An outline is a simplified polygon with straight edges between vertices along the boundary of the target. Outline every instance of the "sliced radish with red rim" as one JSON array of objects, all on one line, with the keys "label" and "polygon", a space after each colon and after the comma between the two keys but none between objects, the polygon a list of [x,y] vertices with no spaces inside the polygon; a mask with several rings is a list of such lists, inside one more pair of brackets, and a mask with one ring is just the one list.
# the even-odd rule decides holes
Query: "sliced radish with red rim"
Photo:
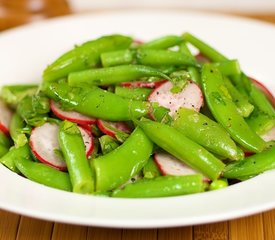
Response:
[{"label": "sliced radish with red rim", "polygon": [[179,108],[187,108],[192,109],[196,111],[199,111],[203,104],[203,95],[201,90],[198,85],[191,81],[188,81],[187,85],[178,93],[172,93],[171,90],[173,88],[173,84],[171,82],[167,81],[159,86],[160,87],[155,88],[149,96],[148,99],[151,102],[156,102],[161,106],[170,109],[170,113],[169,114],[173,117],[176,113]]},{"label": "sliced radish with red rim", "polygon": [[65,111],[61,109],[60,104],[51,100],[51,102],[50,104],[52,112],[59,118],[63,120],[67,120],[82,125],[90,125],[96,123],[96,119],[82,114],[75,111]]},{"label": "sliced radish with red rim", "polygon": [[125,82],[121,83],[121,86],[131,88],[154,88],[159,86],[168,80],[160,80],[158,81],[151,82],[141,81]]},{"label": "sliced radish with red rim", "polygon": [[267,142],[270,141],[275,141],[275,127],[274,127],[266,133],[261,136],[261,138]]},{"label": "sliced radish with red rim", "polygon": [[11,120],[12,116],[12,112],[4,102],[0,100],[0,131],[7,135],[9,134],[9,127]]},{"label": "sliced radish with red rim", "polygon": [[[35,157],[40,161],[46,164],[63,171],[67,169],[66,163],[65,162],[59,153],[60,149],[58,139],[59,125],[52,123],[46,123],[41,126],[34,128],[31,133],[30,138],[30,143],[31,149]],[[91,134],[85,128],[79,127],[82,136],[86,151],[87,158],[91,153],[93,149],[93,139]]]},{"label": "sliced radish with red rim", "polygon": [[[176,158],[168,153],[164,152],[159,152],[154,154],[154,160],[156,163],[162,175],[181,176],[187,175],[198,174],[199,172],[195,170]],[[210,181],[210,179],[206,177],[204,177],[204,181]]]}]

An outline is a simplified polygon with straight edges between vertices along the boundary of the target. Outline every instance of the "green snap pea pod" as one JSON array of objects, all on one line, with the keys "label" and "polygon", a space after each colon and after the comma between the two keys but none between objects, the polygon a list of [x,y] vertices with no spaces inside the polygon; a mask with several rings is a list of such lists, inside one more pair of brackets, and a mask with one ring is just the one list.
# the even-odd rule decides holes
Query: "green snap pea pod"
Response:
[{"label": "green snap pea pod", "polygon": [[225,128],[233,139],[242,146],[247,149],[253,152],[261,152],[265,147],[265,142],[252,130],[250,128],[245,121],[242,116],[238,113],[236,105],[233,102],[223,81],[223,77],[219,71],[216,67],[210,64],[205,64],[202,69],[202,86],[203,90],[206,100],[207,104],[216,120]]},{"label": "green snap pea pod", "polygon": [[129,64],[133,62],[134,60],[135,52],[129,49],[124,49],[126,50],[120,50],[109,52],[102,53],[100,56],[103,67],[108,67],[120,65]]},{"label": "green snap pea pod", "polygon": [[219,177],[224,168],[224,164],[204,148],[198,144],[188,138],[173,127],[146,119],[143,119],[140,121],[135,120],[135,123],[140,126],[149,138],[156,144],[160,147],[188,165],[199,171],[213,180]]},{"label": "green snap pea pod", "polygon": [[96,191],[102,192],[114,189],[120,186],[126,182],[134,176],[144,167],[148,160],[152,152],[153,148],[153,144],[148,138],[145,134],[140,128],[136,128],[125,142],[117,148],[109,153],[92,160],[91,163],[95,170],[96,178]]},{"label": "green snap pea pod", "polygon": [[146,88],[130,88],[126,87],[116,86],[115,89],[115,94],[124,98],[127,98],[140,101],[146,101],[149,95],[152,91],[152,89]]},{"label": "green snap pea pod", "polygon": [[238,90],[231,82],[227,77],[224,77],[223,79],[224,83],[230,94],[234,103],[236,104],[238,112],[244,117],[248,117],[252,112],[254,110],[254,106],[249,102],[247,97],[239,92]]},{"label": "green snap pea pod", "polygon": [[14,147],[9,150],[5,155],[0,158],[0,163],[1,163],[11,170],[15,172],[19,173],[19,172],[14,162],[17,159],[26,159],[31,158],[31,155],[30,150],[28,144],[25,144],[24,146],[16,148]]},{"label": "green snap pea pod", "polygon": [[33,181],[50,187],[66,191],[72,191],[72,188],[70,180],[69,174],[58,170],[44,164],[36,162],[33,162],[32,160],[25,158],[15,158],[14,162],[17,168],[24,176]]},{"label": "green snap pea pod", "polygon": [[13,140],[16,147],[20,147],[24,145],[28,142],[28,140],[26,136],[22,131],[25,126],[25,122],[24,121],[20,116],[18,113],[14,113],[11,120],[9,128],[10,132],[10,135],[12,139]]},{"label": "green snap pea pod", "polygon": [[137,51],[137,59],[138,63],[143,64],[141,65],[157,66],[173,65],[176,66],[189,66],[200,67],[200,65],[191,57],[187,55],[185,55],[179,52],[177,52],[166,50],[145,49],[141,49]]},{"label": "green snap pea pod", "polygon": [[3,147],[9,148],[12,144],[12,142],[10,138],[2,132],[0,132],[0,145],[5,146]]},{"label": "green snap pea pod", "polygon": [[104,52],[125,49],[129,47],[133,40],[129,37],[121,35],[111,35],[109,36],[104,36],[95,40],[89,41],[79,46],[77,46],[73,49],[67,52],[61,56],[46,68],[43,74],[43,79],[46,81],[53,81],[67,76],[69,72],[80,71],[86,69],[95,67],[100,64],[100,54]]},{"label": "green snap pea pod", "polygon": [[[268,100],[266,96],[258,89],[244,73],[242,73],[231,77],[234,82],[236,86],[240,86],[238,91],[242,91],[242,89],[243,89],[247,90],[245,92],[249,97],[252,103],[258,107],[261,111],[265,112],[269,115],[273,117],[275,117],[275,110],[272,105]],[[183,38],[199,49],[201,53],[202,53],[211,60],[215,62],[220,62],[228,60],[226,57],[210,46],[194,36],[189,33],[184,33]]]},{"label": "green snap pea pod", "polygon": [[112,151],[118,147],[119,147],[120,143],[115,139],[108,135],[104,135],[100,137],[99,140],[100,145],[103,156],[104,155]]},{"label": "green snap pea pod", "polygon": [[212,61],[215,62],[222,62],[228,60],[227,58],[215,49],[213,48],[209,45],[204,42],[193,35],[187,32],[186,31],[183,35],[183,39],[188,42],[190,43],[198,49],[199,49],[200,52]]},{"label": "green snap pea pod", "polygon": [[156,177],[161,176],[161,174],[158,167],[157,166],[153,158],[151,156],[148,161],[145,166],[144,166],[142,171],[143,173],[144,178],[151,179]]},{"label": "green snap pea pod", "polygon": [[50,108],[49,99],[44,96],[36,95],[34,96],[27,96],[23,98],[20,102],[17,107],[17,112],[24,121],[28,124],[32,126],[35,126],[43,124],[46,120],[48,116],[47,114],[50,112]]},{"label": "green snap pea pod", "polygon": [[259,135],[265,134],[267,132],[272,129],[275,125],[275,118],[273,117],[272,117],[264,112],[263,112],[256,107],[250,116],[247,118],[245,120],[252,130],[256,132]]},{"label": "green snap pea pod", "polygon": [[[200,85],[201,79],[200,81],[201,76],[200,78],[200,73],[196,67],[189,66],[188,68],[187,66],[187,69],[190,75],[192,80],[198,84]],[[194,56],[192,54],[187,45],[185,41],[184,41],[180,44],[179,49],[179,51],[184,54],[190,57],[191,59],[192,57],[194,61],[196,60]]]},{"label": "green snap pea pod", "polygon": [[177,113],[176,118],[173,123],[173,126],[187,137],[201,145],[207,149],[211,152],[223,157],[228,158],[232,160],[236,160],[243,159],[244,153],[240,154],[234,141],[230,137],[228,133],[217,123],[202,114],[190,109],[182,108]]},{"label": "green snap pea pod", "polygon": [[106,120],[113,121],[125,121],[130,120],[134,117],[138,118],[145,115],[150,112],[150,103],[143,101],[137,101],[120,97],[115,94],[99,88],[98,87],[86,88],[77,88],[68,86],[66,83],[50,83],[44,90],[48,96],[52,98],[61,103],[63,107],[68,106],[69,108],[86,115]]},{"label": "green snap pea pod", "polygon": [[257,175],[265,171],[275,168],[275,147],[273,147],[260,153],[258,153],[246,158],[243,160],[232,163],[226,166],[223,176],[226,178],[238,179],[244,177]]},{"label": "green snap pea pod", "polygon": [[228,60],[220,62],[217,62],[213,64],[220,70],[223,75],[227,76],[241,74],[241,69],[238,60],[234,60],[236,59],[232,60]]},{"label": "green snap pea pod", "polygon": [[94,192],[94,183],[93,174],[86,157],[85,148],[83,140],[80,132],[76,124],[68,121],[65,121],[61,123],[59,131],[59,141],[60,147],[67,165],[68,170],[72,185],[73,192],[85,194],[89,194]]},{"label": "green snap pea pod", "polygon": [[9,150],[9,148],[1,144],[0,145],[0,158],[6,154]]},{"label": "green snap pea pod", "polygon": [[137,48],[144,49],[165,49],[178,45],[183,41],[182,37],[174,35],[170,35],[166,36],[144,43]]},{"label": "green snap pea pod", "polygon": [[127,81],[131,81],[145,77],[149,77],[152,76],[170,80],[169,77],[158,70],[154,68],[148,66],[138,65],[121,65],[117,66],[105,68],[91,69],[78,72],[69,73],[68,80],[69,85],[74,86],[78,86],[83,84],[103,86],[114,84],[118,84]]},{"label": "green snap pea pod", "polygon": [[222,178],[215,180],[211,182],[209,186],[209,190],[216,190],[227,187],[228,186],[228,182],[226,178]]},{"label": "green snap pea pod", "polygon": [[34,95],[37,91],[38,90],[38,86],[33,84],[27,84],[25,85],[6,85],[2,87],[0,95],[4,102],[14,107],[26,96],[30,96]]},{"label": "green snap pea pod", "polygon": [[184,176],[162,176],[152,179],[143,179],[132,184],[127,185],[124,189],[118,189],[113,192],[112,197],[129,198],[140,198],[159,197],[163,197],[184,195],[189,194],[203,192],[204,190],[203,177],[199,174],[194,175]]}]

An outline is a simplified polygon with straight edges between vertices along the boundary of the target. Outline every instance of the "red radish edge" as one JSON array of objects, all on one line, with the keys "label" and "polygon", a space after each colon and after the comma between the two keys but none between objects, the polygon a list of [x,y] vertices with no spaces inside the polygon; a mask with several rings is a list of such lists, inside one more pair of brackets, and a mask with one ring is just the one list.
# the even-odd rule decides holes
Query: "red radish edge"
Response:
[{"label": "red radish edge", "polygon": [[0,100],[0,113],[1,111],[0,118],[0,131],[2,131],[5,135],[9,135],[9,127],[12,116],[12,112],[5,103]]},{"label": "red radish edge", "polygon": [[109,124],[110,125],[114,128],[115,128],[119,131],[122,131],[126,133],[130,133],[131,131],[129,127],[123,122],[114,122],[106,121],[99,119],[97,119],[97,125],[100,130],[105,134],[110,136],[114,138],[116,138],[115,133],[112,129],[108,128],[105,123]]},{"label": "red radish edge", "polygon": [[89,125],[94,124],[96,123],[96,119],[82,114],[75,111],[64,111],[59,107],[58,103],[57,103],[52,100],[50,102],[50,106],[53,113],[59,118],[63,120],[67,120],[82,125]]},{"label": "red radish edge", "polygon": [[204,54],[203,55],[200,51],[195,57],[198,62],[203,63],[209,63],[210,62],[209,58],[207,58]]},{"label": "red radish edge", "polygon": [[[40,146],[35,146],[35,141],[33,138],[35,137],[34,133],[35,134],[39,127],[38,127],[37,127],[32,130],[29,143],[31,148],[32,152],[37,159],[41,162],[62,171],[66,171],[67,169],[67,167],[65,161],[62,159],[57,160],[56,163],[46,160],[44,155],[43,158],[39,152],[40,151],[35,150],[35,149]],[[84,138],[83,135],[83,133],[87,134],[87,135],[90,140],[88,143],[84,140],[84,142],[86,150],[86,157],[87,157],[92,153],[94,144],[93,143],[93,138],[91,132],[90,132],[86,129],[82,127],[78,126],[81,132],[82,137]],[[50,132],[47,132],[47,137],[49,133]],[[56,149],[58,149],[58,146],[56,146]],[[50,149],[50,151],[52,150],[50,147],[48,150]],[[49,123],[44,123],[47,124],[51,124]],[[40,127],[44,127],[42,126],[44,125],[40,126]]]},{"label": "red radish edge", "polygon": [[165,82],[167,82],[167,80],[158,80],[160,81],[148,82],[141,81],[125,82],[121,83],[121,86],[129,88],[154,88],[159,86]]},{"label": "red radish edge", "polygon": [[[195,170],[176,158],[170,154],[165,152],[158,152],[154,154],[154,160],[159,169],[162,174],[162,175],[181,176],[194,174],[199,173],[197,172],[199,171]],[[210,179],[204,176],[204,181],[206,182],[210,181]]]},{"label": "red radish edge", "polygon": [[[202,92],[198,85],[192,81],[189,81],[189,82],[181,92],[179,93],[174,94],[170,92],[170,90],[173,86],[171,82],[167,81],[166,81],[152,91],[148,98],[148,101],[153,102],[157,102],[159,105],[167,108],[170,109],[169,115],[174,116],[179,108],[182,107],[193,109],[198,112],[202,106],[204,101]],[[197,94],[197,98],[183,95],[184,94]],[[190,86],[195,86],[195,89],[190,89]],[[179,100],[183,100],[180,104]],[[193,92],[196,91],[198,92]]]}]

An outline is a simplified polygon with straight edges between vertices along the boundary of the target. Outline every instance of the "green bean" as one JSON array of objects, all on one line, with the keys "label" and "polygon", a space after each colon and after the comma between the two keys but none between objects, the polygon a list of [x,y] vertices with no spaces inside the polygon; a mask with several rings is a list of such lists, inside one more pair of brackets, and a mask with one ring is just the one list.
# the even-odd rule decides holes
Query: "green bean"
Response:
[{"label": "green bean", "polygon": [[114,189],[120,186],[126,182],[134,176],[144,167],[148,160],[152,152],[153,148],[153,144],[143,132],[140,128],[136,128],[125,142],[117,148],[109,153],[92,160],[91,163],[92,164],[96,174],[96,191],[102,192]]},{"label": "green bean", "polygon": [[43,74],[43,79],[46,81],[54,81],[62,78],[67,76],[70,72],[79,71],[95,67],[100,64],[100,54],[104,52],[125,49],[129,47],[132,42],[132,39],[126,36],[120,35],[112,35],[108,36],[104,36],[95,40],[89,41],[79,46],[77,46],[73,49],[65,53],[56,60],[46,68]]},{"label": "green bean", "polygon": [[161,176],[161,174],[158,167],[157,166],[153,158],[151,156],[148,160],[148,161],[145,166],[144,166],[142,171],[143,173],[144,178],[149,179],[155,178],[156,177]]},{"label": "green bean", "polygon": [[11,140],[7,135],[0,131],[0,145],[4,146],[4,147],[8,148],[12,145],[12,141]]},{"label": "green bean", "polygon": [[20,116],[18,113],[14,113],[11,120],[9,128],[10,132],[10,135],[12,139],[13,140],[16,147],[20,147],[24,145],[28,142],[28,140],[26,136],[22,131],[25,126],[25,122],[24,121]]},{"label": "green bean", "polygon": [[0,145],[0,158],[6,154],[9,150],[9,148],[1,144]]},{"label": "green bean", "polygon": [[138,198],[159,197],[163,197],[183,195],[202,192],[204,191],[203,176],[198,174],[199,175],[177,176],[162,176],[152,179],[143,179],[132,184],[127,185],[124,189],[118,189],[113,192],[112,197],[129,198]]},{"label": "green bean", "polygon": [[228,158],[234,160],[238,160],[244,158],[244,153],[240,154],[237,149],[235,142],[231,139],[227,132],[217,123],[202,114],[190,109],[183,108],[178,111],[175,119],[173,125],[176,129],[195,142],[196,142],[210,151],[223,157]]},{"label": "green bean", "polygon": [[116,86],[115,89],[115,94],[121,97],[126,98],[132,99],[134,100],[143,101],[147,100],[147,99],[149,95],[152,91],[152,89],[146,88],[130,88],[126,87]]},{"label": "green bean", "polygon": [[227,77],[224,77],[223,80],[225,85],[229,92],[230,96],[231,96],[233,101],[236,105],[239,113],[241,115],[244,117],[248,117],[252,112],[254,110],[254,106],[249,102],[247,97],[239,92],[239,91],[231,82]]},{"label": "green bean", "polygon": [[216,180],[215,180],[210,183],[209,190],[216,190],[227,187],[228,186],[228,182],[226,178],[221,178]]},{"label": "green bean", "polygon": [[102,53],[100,56],[103,67],[108,67],[120,65],[130,64],[133,62],[134,58],[135,52],[130,50],[131,49],[127,49],[123,50],[120,50],[109,52]]},{"label": "green bean", "polygon": [[169,35],[165,36],[142,44],[137,48],[144,49],[165,49],[178,45],[183,41],[182,37],[181,37],[174,35]]},{"label": "green bean", "polygon": [[91,69],[78,72],[73,72],[68,75],[68,82],[70,86],[80,86],[83,84],[91,85],[104,86],[112,84],[118,84],[127,81],[132,81],[144,77],[148,77],[152,76],[161,78],[165,79],[169,79],[169,77],[158,70],[154,68],[148,66],[138,65],[121,65],[117,66],[105,68]]},{"label": "green bean", "polygon": [[84,143],[80,132],[76,124],[68,121],[61,122],[59,133],[59,144],[65,160],[68,170],[72,185],[73,192],[87,194],[94,192],[94,182],[92,174],[92,170],[91,170],[86,156]]},{"label": "green bean", "polygon": [[123,98],[115,94],[99,88],[97,87],[88,88],[72,87],[69,86],[65,83],[53,83],[44,85],[44,90],[47,95],[55,100],[60,102],[63,106],[89,116],[111,121],[125,121],[130,120],[133,116],[138,118],[147,114],[150,110],[150,103],[141,101],[137,101]]},{"label": "green bean", "polygon": [[99,138],[98,137],[101,148],[102,154],[104,155],[112,151],[118,147],[119,147],[120,144],[119,143],[116,139],[113,138],[108,135],[104,135]]},{"label": "green bean", "polygon": [[233,139],[242,146],[247,149],[253,152],[261,152],[265,147],[265,142],[253,131],[252,131],[243,118],[238,112],[236,106],[233,102],[223,81],[223,77],[219,71],[216,67],[210,64],[204,64],[202,71],[202,85],[203,91],[205,95],[206,101],[212,113],[215,118],[228,132]]},{"label": "green bean", "polygon": [[228,60],[220,62],[217,62],[213,64],[220,70],[223,75],[227,76],[241,74],[241,70],[240,67],[238,60],[234,60],[236,59],[232,60]]},{"label": "green bean", "polygon": [[37,91],[38,90],[38,86],[33,84],[27,84],[25,85],[6,85],[2,87],[0,95],[4,102],[14,107],[26,96],[30,96],[34,95]]},{"label": "green bean", "polygon": [[29,148],[28,144],[25,144],[24,146],[16,148],[14,147],[10,149],[7,153],[0,158],[0,163],[1,163],[11,170],[17,173],[19,173],[19,171],[16,166],[14,162],[17,159],[30,159],[31,157],[30,149]]},{"label": "green bean", "polygon": [[252,176],[257,175],[265,171],[275,168],[275,148],[273,145],[273,147],[260,153],[258,153],[244,159],[245,160],[235,162],[230,164],[226,166],[223,176],[226,178],[230,178],[237,179],[248,176]]},{"label": "green bean", "polygon": [[204,148],[186,137],[181,133],[173,127],[146,119],[143,119],[140,121],[135,120],[135,122],[146,134],[153,142],[177,158],[193,168],[199,171],[213,180],[218,178],[222,171],[224,167],[223,163]]},{"label": "green bean", "polygon": [[50,187],[66,191],[71,191],[72,188],[70,180],[68,173],[63,172],[41,163],[31,161],[30,159],[24,158],[15,158],[14,162],[17,168],[24,176],[33,181]]},{"label": "green bean", "polygon": [[137,51],[137,62],[143,65],[156,66],[174,65],[175,66],[190,66],[199,67],[200,65],[191,57],[187,55],[185,55],[179,52],[177,52],[166,50],[161,50],[145,49],[141,49]]}]

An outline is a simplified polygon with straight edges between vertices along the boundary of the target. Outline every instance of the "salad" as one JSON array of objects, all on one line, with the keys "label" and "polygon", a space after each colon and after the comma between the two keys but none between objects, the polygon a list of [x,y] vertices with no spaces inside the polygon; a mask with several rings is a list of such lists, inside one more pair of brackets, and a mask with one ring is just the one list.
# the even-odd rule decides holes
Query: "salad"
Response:
[{"label": "salad", "polygon": [[[182,36],[168,35],[146,42],[135,41],[132,37],[121,35],[110,35],[86,42],[69,50],[45,68],[42,82],[38,85],[7,85],[2,87],[0,98],[0,162],[9,169],[31,180],[50,187],[81,194],[100,195],[109,197],[138,198],[176,196],[220,189],[253,177],[275,167],[275,100],[267,88],[244,73],[237,59],[229,59],[194,35],[186,32]],[[191,52],[194,47],[198,53]]]}]

